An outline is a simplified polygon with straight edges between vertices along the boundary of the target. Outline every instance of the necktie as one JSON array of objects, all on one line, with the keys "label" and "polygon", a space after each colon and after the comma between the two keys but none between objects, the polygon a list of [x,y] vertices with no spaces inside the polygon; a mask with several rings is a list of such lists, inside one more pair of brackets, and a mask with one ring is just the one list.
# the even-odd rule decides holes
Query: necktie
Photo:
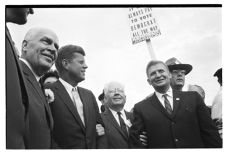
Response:
[{"label": "necktie", "polygon": [[165,108],[169,114],[172,114],[172,108],[168,99],[167,98],[168,95],[166,94],[163,95],[164,100]]},{"label": "necktie", "polygon": [[119,119],[121,129],[126,136],[128,136],[128,131],[127,133],[126,125],[124,121],[121,116],[121,112],[117,112]]},{"label": "necktie", "polygon": [[83,108],[83,104],[80,99],[79,95],[76,88],[72,88],[72,94],[73,102],[77,110],[83,124],[84,126],[85,124],[84,119]]}]

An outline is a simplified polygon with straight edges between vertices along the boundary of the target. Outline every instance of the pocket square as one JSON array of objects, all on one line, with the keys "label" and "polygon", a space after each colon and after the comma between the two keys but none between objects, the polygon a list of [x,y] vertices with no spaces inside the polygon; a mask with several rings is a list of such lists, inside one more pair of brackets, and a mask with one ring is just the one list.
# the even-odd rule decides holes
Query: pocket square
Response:
[{"label": "pocket square", "polygon": [[180,100],[180,98],[176,98],[176,100]]}]

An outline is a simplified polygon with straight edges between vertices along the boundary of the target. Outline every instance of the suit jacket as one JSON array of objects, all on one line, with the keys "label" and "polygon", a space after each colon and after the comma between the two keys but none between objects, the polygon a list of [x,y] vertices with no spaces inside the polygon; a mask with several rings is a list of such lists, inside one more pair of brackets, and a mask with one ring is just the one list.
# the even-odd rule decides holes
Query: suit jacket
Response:
[{"label": "suit jacket", "polygon": [[59,148],[68,149],[76,148],[77,149],[87,149],[106,148],[106,137],[102,136],[98,137],[96,133],[96,124],[100,124],[104,125],[101,118],[95,97],[91,91],[80,87],[77,87],[83,106],[85,126],[84,126],[76,109],[70,97],[65,88],[59,80],[48,87],[53,91],[55,100],[50,105],[54,121],[53,137],[55,142]]},{"label": "suit jacket", "polygon": [[28,111],[29,117],[29,127],[28,148],[31,149],[50,149],[51,147],[51,129],[53,129],[53,119],[52,117],[50,108],[47,102],[44,94],[41,88],[34,75],[27,65],[24,62],[20,61],[21,66],[22,66],[25,79],[28,91],[29,103],[29,113]]},{"label": "suit jacket", "polygon": [[[111,111],[107,108],[106,108],[104,113],[101,113],[101,116],[105,125],[105,130],[108,143],[109,150],[110,149],[126,149],[130,148],[129,139],[127,135],[122,131],[120,126],[113,115]],[[125,110],[126,118],[131,121],[132,121],[132,113],[126,112]]]},{"label": "suit jacket", "polygon": [[134,107],[134,121],[133,125],[130,129],[130,139],[134,147],[141,147],[138,137],[141,131],[147,131],[148,143],[148,148],[205,148],[203,147],[212,148],[222,147],[222,140],[221,140],[214,124],[211,119],[207,108],[202,99],[196,92],[189,92],[173,91],[173,112],[170,116],[165,109],[159,101],[156,95],[154,94],[150,97],[138,103]]},{"label": "suit jacket", "polygon": [[28,123],[28,117],[27,113],[28,107],[28,98],[25,85],[24,83],[24,79],[19,63],[18,56],[14,47],[14,43],[12,41],[11,37],[7,28],[6,29],[6,148],[9,149],[22,149],[26,148],[26,142]]}]

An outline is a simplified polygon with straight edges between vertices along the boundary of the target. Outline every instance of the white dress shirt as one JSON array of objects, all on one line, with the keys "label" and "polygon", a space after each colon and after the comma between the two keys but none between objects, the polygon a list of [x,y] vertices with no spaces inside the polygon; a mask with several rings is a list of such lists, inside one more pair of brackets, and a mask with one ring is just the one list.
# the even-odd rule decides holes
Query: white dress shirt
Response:
[{"label": "white dress shirt", "polygon": [[171,87],[170,87],[167,92],[163,94],[156,91],[155,90],[156,95],[160,102],[164,107],[165,108],[164,98],[163,95],[167,94],[167,98],[171,106],[171,107],[173,111],[173,95]]},{"label": "white dress shirt", "polygon": [[59,81],[62,83],[65,88],[71,99],[74,103],[75,106],[82,121],[85,126],[84,117],[83,108],[83,104],[81,100],[78,92],[77,87],[74,87],[65,81],[63,79],[59,78]]},{"label": "white dress shirt", "polygon": [[[128,121],[126,117],[125,110],[123,109],[119,112],[121,112],[121,116],[124,121],[126,125],[127,130],[129,130],[130,125],[131,127],[130,123],[131,125],[130,121]],[[112,113],[114,117],[119,125],[120,126],[119,116],[116,111],[113,110],[109,108],[109,109]]]}]

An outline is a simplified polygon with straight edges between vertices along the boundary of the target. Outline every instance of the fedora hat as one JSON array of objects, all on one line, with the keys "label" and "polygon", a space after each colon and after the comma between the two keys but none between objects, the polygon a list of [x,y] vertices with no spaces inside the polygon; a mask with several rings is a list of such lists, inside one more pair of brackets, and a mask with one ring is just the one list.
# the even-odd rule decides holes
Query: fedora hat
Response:
[{"label": "fedora hat", "polygon": [[183,64],[178,60],[174,57],[169,59],[165,62],[168,67],[170,72],[172,72],[174,70],[185,70],[185,75],[186,75],[192,70],[192,66],[189,64]]},{"label": "fedora hat", "polygon": [[214,74],[214,76],[222,78],[222,68],[221,68],[217,70]]},{"label": "fedora hat", "polygon": [[102,101],[104,98],[104,89],[103,91],[98,97],[99,101]]}]

